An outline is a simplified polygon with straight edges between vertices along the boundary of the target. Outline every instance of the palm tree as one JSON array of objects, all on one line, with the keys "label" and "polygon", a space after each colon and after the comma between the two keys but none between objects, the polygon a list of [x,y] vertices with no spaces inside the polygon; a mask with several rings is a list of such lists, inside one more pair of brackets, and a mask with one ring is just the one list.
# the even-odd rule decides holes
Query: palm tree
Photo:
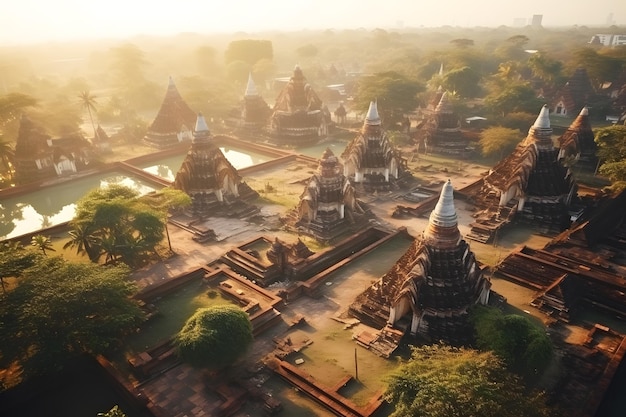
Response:
[{"label": "palm tree", "polygon": [[80,223],[73,224],[73,230],[69,231],[70,240],[64,244],[63,249],[76,248],[76,253],[79,254],[86,253],[89,258],[92,262],[98,262],[98,257],[97,238],[92,233],[88,226]]},{"label": "palm tree", "polygon": [[41,250],[44,255],[47,255],[46,250],[52,251],[56,251],[55,250],[52,245],[52,243],[50,237],[48,237],[41,235],[36,235],[31,238],[31,245]]},{"label": "palm tree", "polygon": [[0,137],[0,176],[8,178],[8,179],[12,178],[14,150],[10,143],[1,136]]},{"label": "palm tree", "polygon": [[97,134],[95,124],[93,119],[92,112],[96,112],[96,96],[91,95],[90,90],[86,90],[81,92],[81,93],[78,97],[84,109],[88,111],[90,119],[94,133],[95,138]]}]

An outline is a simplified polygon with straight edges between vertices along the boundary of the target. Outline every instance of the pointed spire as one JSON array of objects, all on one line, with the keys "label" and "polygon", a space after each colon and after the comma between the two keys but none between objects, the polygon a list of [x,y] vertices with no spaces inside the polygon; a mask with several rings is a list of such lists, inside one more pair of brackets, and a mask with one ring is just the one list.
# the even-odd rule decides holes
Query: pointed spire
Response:
[{"label": "pointed spire", "polygon": [[584,106],[579,114],[579,116],[588,116],[589,112],[588,114],[588,107],[586,106]]},{"label": "pointed spire", "polygon": [[205,141],[210,138],[211,134],[205,119],[202,113],[198,113],[195,128],[193,134],[193,142]]},{"label": "pointed spire", "polygon": [[174,88],[175,89],[176,89],[176,85],[175,84],[172,76],[169,76],[168,81],[168,89]]},{"label": "pointed spire", "polygon": [[258,93],[251,73],[249,73],[249,75],[246,89],[245,94],[246,97],[251,97],[258,96]]},{"label": "pointed spire", "polygon": [[543,148],[548,148],[553,147],[553,143],[551,137],[553,131],[550,125],[549,112],[548,106],[544,104],[541,110],[539,115],[534,123],[529,130],[529,133],[527,139],[534,138],[531,140],[535,140],[535,144]]},{"label": "pointed spire", "polygon": [[439,113],[452,113],[452,109],[450,104],[449,101],[447,92],[444,91],[442,94],[438,104],[437,103],[436,112]]},{"label": "pointed spire", "polygon": [[441,62],[438,74],[439,76],[443,76],[444,70],[444,66],[443,62]]},{"label": "pointed spire", "polygon": [[379,125],[381,124],[381,120],[378,113],[377,106],[377,102],[375,101],[371,101],[369,107],[365,120],[365,124],[370,125]]},{"label": "pointed spire", "polygon": [[424,233],[424,240],[430,246],[440,248],[452,248],[459,244],[461,240],[461,235],[458,226],[458,219],[454,203],[454,191],[450,180],[448,180],[442,188],[440,196],[436,206],[429,218],[429,223]]},{"label": "pointed spire", "polygon": [[541,110],[539,115],[533,125],[533,127],[542,129],[546,128],[550,128],[549,110],[547,105],[545,104],[544,104]]},{"label": "pointed spire", "polygon": [[457,226],[458,222],[456,210],[454,204],[454,189],[449,178],[442,188],[439,199],[435,208],[431,213],[429,222],[440,227],[453,227]]}]

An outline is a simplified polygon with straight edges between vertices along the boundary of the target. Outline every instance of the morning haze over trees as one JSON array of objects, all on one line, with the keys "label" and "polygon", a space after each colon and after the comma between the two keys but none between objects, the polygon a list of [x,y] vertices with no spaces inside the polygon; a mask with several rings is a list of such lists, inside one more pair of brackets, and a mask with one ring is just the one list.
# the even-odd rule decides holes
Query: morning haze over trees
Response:
[{"label": "morning haze over trees", "polygon": [[[14,186],[14,155],[20,117],[25,113],[54,138],[79,131],[91,139],[99,125],[106,128],[114,142],[138,147],[160,104],[170,75],[190,108],[210,118],[212,131],[239,106],[250,73],[269,104],[277,95],[273,80],[290,75],[297,63],[318,91],[331,84],[344,84],[353,116],[361,120],[371,101],[378,101],[380,114],[389,129],[400,129],[402,122],[418,108],[425,108],[438,86],[449,92],[452,105],[462,118],[479,115],[487,119],[479,137],[482,156],[499,159],[511,151],[525,135],[545,100],[544,94],[560,88],[577,67],[585,67],[595,88],[615,79],[626,69],[626,47],[606,48],[587,44],[597,29],[579,26],[561,29],[523,28],[446,28],[398,31],[378,29],[307,31],[284,34],[269,33],[204,36],[188,33],[166,38],[137,37],[124,42],[110,41],[0,49],[0,188]],[[61,367],[67,359],[84,353],[99,354],[116,345],[139,324],[144,314],[131,296],[136,289],[127,279],[131,271],[159,258],[164,245],[175,254],[175,242],[168,241],[167,212],[190,204],[186,195],[167,189],[145,197],[126,187],[113,186],[94,190],[79,200],[65,249],[83,259],[77,263],[63,259],[44,235],[35,235],[29,245],[2,243],[0,250],[0,325],[2,368],[17,368],[21,377]],[[548,366],[554,350],[545,334],[526,319],[486,310],[474,312],[477,347],[483,351],[438,346],[415,349],[401,368],[387,379],[391,385],[385,396],[399,405],[394,415],[502,415],[548,415],[542,395],[524,391],[524,380],[531,380]],[[235,362],[248,351],[252,338],[248,316],[237,308],[196,311],[173,341],[181,357],[191,365],[214,370]],[[603,127],[595,130],[602,164],[598,171],[619,187],[626,187],[626,127],[606,127],[605,110],[610,107],[609,97],[599,95],[590,102],[592,118]],[[467,394],[451,409],[448,400],[461,391]],[[0,206],[0,219],[12,217],[7,208]],[[6,323],[20,323],[20,332]],[[489,409],[490,414],[478,414],[479,409]]]}]

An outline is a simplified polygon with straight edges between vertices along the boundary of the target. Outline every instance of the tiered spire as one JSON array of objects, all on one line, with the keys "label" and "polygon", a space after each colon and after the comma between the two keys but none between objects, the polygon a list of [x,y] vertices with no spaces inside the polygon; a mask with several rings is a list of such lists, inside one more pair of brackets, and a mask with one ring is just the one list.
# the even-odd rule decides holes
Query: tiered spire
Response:
[{"label": "tiered spire", "polygon": [[375,101],[371,101],[369,107],[365,120],[365,124],[370,125],[379,125],[381,124],[381,120],[377,109],[377,102]]},{"label": "tiered spire", "polygon": [[442,188],[439,199],[435,208],[431,213],[428,226],[424,233],[424,237],[427,244],[434,247],[443,248],[448,248],[456,246],[462,238],[458,226],[458,220],[454,202],[454,189],[449,179]]},{"label": "tiered spire", "polygon": [[548,106],[544,104],[536,120],[529,130],[529,137],[532,137],[538,140],[537,145],[543,145],[547,147],[553,147],[551,136],[553,131],[550,125],[549,112]]},{"label": "tiered spire", "polygon": [[193,138],[192,143],[197,143],[206,141],[210,138],[211,134],[205,119],[202,113],[198,113],[198,114],[195,126],[195,130],[193,134]]},{"label": "tiered spire", "polygon": [[249,75],[246,89],[245,94],[246,97],[254,97],[259,95],[251,73],[249,73]]}]

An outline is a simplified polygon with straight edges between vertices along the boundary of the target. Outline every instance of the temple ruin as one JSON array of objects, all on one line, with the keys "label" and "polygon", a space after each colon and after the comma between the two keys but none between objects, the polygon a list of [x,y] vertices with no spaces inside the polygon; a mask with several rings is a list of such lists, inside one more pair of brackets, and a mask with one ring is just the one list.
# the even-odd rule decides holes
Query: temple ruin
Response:
[{"label": "temple ruin", "polygon": [[584,106],[579,114],[564,133],[559,138],[560,150],[559,159],[573,157],[577,161],[577,165],[588,171],[596,172],[598,164],[598,157],[596,156],[597,148],[594,138],[594,134],[589,119],[588,107]]},{"label": "temple ruin", "polygon": [[365,222],[363,203],[357,200],[355,190],[343,173],[343,168],[338,159],[328,147],[320,159],[317,171],[309,180],[300,198],[300,203],[292,215],[295,219],[294,228],[303,233],[324,241],[334,238],[350,230],[354,226]]},{"label": "temple ruin", "polygon": [[24,184],[72,174],[86,169],[92,160],[93,148],[90,142],[77,132],[57,138],[53,138],[47,134],[29,118],[25,115],[22,115],[15,148],[15,177],[17,184]]},{"label": "temple ruin", "polygon": [[544,105],[537,119],[530,128],[527,136],[510,155],[496,164],[482,180],[473,193],[468,197],[480,210],[475,214],[476,220],[471,226],[471,232],[467,237],[483,242],[491,241],[498,229],[514,220],[526,222],[546,233],[559,233],[570,225],[569,210],[577,194],[577,187],[569,169],[562,165],[558,157],[559,149],[554,146],[550,124],[548,106]]},{"label": "temple ruin", "polygon": [[365,191],[382,190],[390,189],[395,186],[397,181],[406,170],[406,161],[402,159],[399,152],[394,147],[388,138],[385,130],[383,129],[376,102],[371,101],[363,125],[359,133],[346,147],[341,156],[344,162],[344,175],[349,178],[356,187],[362,187]]},{"label": "temple ruin", "polygon": [[279,94],[276,100],[270,120],[270,133],[277,142],[298,146],[314,143],[328,134],[328,125],[331,120],[330,113],[320,98],[307,81],[300,67],[296,65],[293,74],[286,85]]},{"label": "temple ruin", "polygon": [[171,76],[164,99],[154,120],[148,129],[143,141],[152,146],[158,148],[165,148],[173,146],[185,140],[191,140],[193,135],[192,131],[196,118],[196,113],[189,107],[180,94]]},{"label": "temple ruin", "polygon": [[248,80],[243,100],[239,123],[239,127],[256,131],[264,129],[268,123],[269,117],[271,110],[269,106],[260,94],[259,94],[251,74],[249,74]]},{"label": "temple ruin", "polygon": [[624,223],[626,210],[626,190],[615,196],[606,196],[600,200],[592,214],[586,216],[573,224],[570,228],[558,235],[542,249],[521,248],[508,255],[497,267],[497,273],[509,280],[536,290],[537,294],[532,303],[554,319],[567,322],[586,306],[595,308],[620,317],[626,317],[626,285],[624,279],[626,275],[626,248],[623,244],[626,240],[626,224]]},{"label": "temple ruin", "polygon": [[385,275],[360,295],[350,307],[350,311],[362,320],[373,323],[379,328],[386,325],[403,329],[408,328],[411,335],[419,335],[430,341],[442,341],[454,345],[463,345],[471,343],[473,331],[468,319],[468,310],[475,304],[488,304],[491,283],[484,275],[466,241],[462,239],[458,226],[458,221],[453,199],[454,195],[452,183],[448,180],[443,187],[435,209],[431,213],[428,225],[422,236],[414,241],[411,247]]},{"label": "temple ruin", "polygon": [[243,182],[237,171],[214,143],[203,114],[198,114],[191,146],[175,178],[173,187],[187,193],[192,198],[192,205],[191,209],[194,214],[202,216],[218,215],[240,216],[256,212],[256,208],[248,204],[243,200],[255,198],[258,194]]},{"label": "temple ruin", "polygon": [[461,130],[460,119],[452,107],[448,97],[448,93],[438,90],[436,97],[441,93],[440,98],[435,108],[429,116],[421,130],[426,153],[430,153],[441,154],[466,158],[473,154],[474,148],[470,146],[469,141]]},{"label": "temple ruin", "polygon": [[578,112],[592,100],[596,94],[585,68],[577,68],[562,88],[558,90],[553,101],[552,110],[555,115],[562,116],[572,116]]}]

